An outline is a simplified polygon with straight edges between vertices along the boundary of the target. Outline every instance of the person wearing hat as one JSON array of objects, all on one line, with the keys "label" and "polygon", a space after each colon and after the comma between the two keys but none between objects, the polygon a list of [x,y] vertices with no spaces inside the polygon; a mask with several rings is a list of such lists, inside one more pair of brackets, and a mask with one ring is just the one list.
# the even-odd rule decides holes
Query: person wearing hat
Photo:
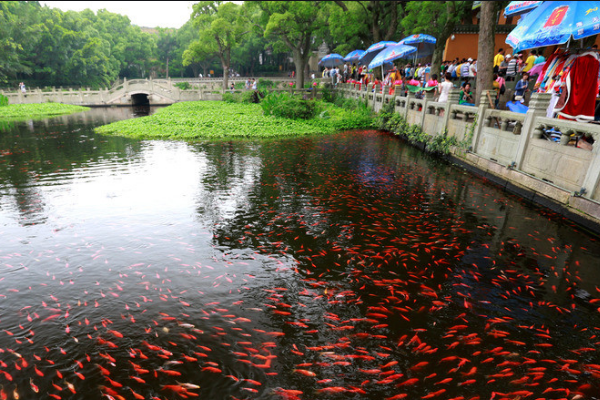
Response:
[{"label": "person wearing hat", "polygon": [[472,58],[468,58],[468,59],[466,62],[461,65],[460,74],[461,77],[465,77],[465,78],[470,76],[470,69],[471,63],[473,60]]},{"label": "person wearing hat", "polygon": [[517,73],[518,72],[519,62],[519,56],[521,55],[515,55],[508,63],[506,75],[506,80],[509,81],[514,81]]}]

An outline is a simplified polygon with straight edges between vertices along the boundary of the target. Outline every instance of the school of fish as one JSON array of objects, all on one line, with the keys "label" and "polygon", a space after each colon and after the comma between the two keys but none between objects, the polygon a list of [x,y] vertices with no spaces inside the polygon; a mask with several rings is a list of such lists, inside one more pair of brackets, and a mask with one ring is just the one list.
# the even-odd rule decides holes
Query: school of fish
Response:
[{"label": "school of fish", "polygon": [[[441,400],[600,399],[600,280],[590,272],[600,266],[598,238],[586,235],[552,212],[528,209],[523,202],[446,165],[437,166],[385,133],[366,131],[314,139],[261,143],[260,179],[232,196],[246,199],[231,218],[210,211],[214,198],[206,198],[196,222],[167,227],[112,220],[92,234],[83,228],[39,231],[45,236],[27,240],[21,230],[0,226],[5,241],[0,251],[0,400],[9,399],[280,399],[289,400],[330,399]],[[226,157],[215,161],[216,168],[245,168],[252,161],[237,160],[232,167]],[[227,184],[209,182],[213,189],[228,193]],[[234,153],[225,142],[209,145]],[[208,151],[203,144],[196,151]]]}]

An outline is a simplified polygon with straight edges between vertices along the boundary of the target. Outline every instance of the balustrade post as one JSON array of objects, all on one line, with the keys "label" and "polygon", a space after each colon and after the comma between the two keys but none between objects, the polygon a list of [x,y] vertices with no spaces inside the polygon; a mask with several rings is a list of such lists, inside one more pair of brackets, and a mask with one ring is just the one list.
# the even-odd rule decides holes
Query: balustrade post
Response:
[{"label": "balustrade post", "polygon": [[[422,128],[424,127],[425,119],[428,109],[428,103],[433,102],[435,93],[432,91],[424,91],[423,105],[421,118],[420,123],[420,127]],[[431,133],[433,136],[437,136],[438,132],[433,132]]]},{"label": "balustrade post", "polygon": [[479,138],[483,129],[485,125],[485,117],[486,111],[489,107],[488,98],[488,91],[483,91],[480,95],[480,99],[477,114],[477,120],[473,123],[477,123],[476,124],[473,131],[473,137],[471,143],[472,152],[475,153],[477,152],[479,142]]},{"label": "balustrade post", "polygon": [[586,197],[591,198],[594,194],[597,188],[600,183],[600,140],[597,140],[594,144],[592,150],[593,156],[583,181],[582,185],[582,189],[586,189],[585,190]]},{"label": "balustrade post", "polygon": [[550,93],[535,93],[531,96],[531,100],[529,104],[529,109],[526,114],[521,133],[516,155],[515,163],[518,169],[522,165],[528,146],[535,129],[535,118],[541,116],[545,116],[548,107],[550,103],[551,95]]},{"label": "balustrade post", "polygon": [[410,108],[410,104],[411,100],[416,98],[415,93],[409,91],[407,94],[406,99],[404,114],[403,116],[406,121],[408,118],[408,113]]},{"label": "balustrade post", "polygon": [[460,96],[460,89],[453,88],[449,90],[448,99],[445,104],[444,118],[442,126],[443,126],[443,130],[447,130],[448,126],[448,121],[450,120],[451,110],[451,106],[458,103]]},{"label": "balustrade post", "polygon": [[[367,96],[367,103],[373,110],[375,106],[375,101],[373,88],[373,84],[371,83],[369,83],[366,88]],[[373,96],[373,100],[371,100],[371,96]]]}]

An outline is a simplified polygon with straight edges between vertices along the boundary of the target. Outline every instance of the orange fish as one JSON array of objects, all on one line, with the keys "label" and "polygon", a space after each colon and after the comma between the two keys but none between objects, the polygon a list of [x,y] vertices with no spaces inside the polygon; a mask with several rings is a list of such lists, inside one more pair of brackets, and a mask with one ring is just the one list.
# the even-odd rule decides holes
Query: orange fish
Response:
[{"label": "orange fish", "polygon": [[311,377],[315,377],[317,375],[313,372],[308,370],[302,369],[294,369],[293,372],[301,374],[307,376]]}]

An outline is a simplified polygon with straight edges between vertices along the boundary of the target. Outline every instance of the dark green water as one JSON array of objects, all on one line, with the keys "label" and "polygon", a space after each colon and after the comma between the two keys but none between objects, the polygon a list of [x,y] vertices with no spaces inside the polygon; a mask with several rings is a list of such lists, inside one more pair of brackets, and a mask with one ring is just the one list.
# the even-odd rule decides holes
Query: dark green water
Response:
[{"label": "dark green water", "polygon": [[7,397],[24,399],[183,398],[226,399],[400,399],[600,398],[600,359],[598,352],[600,319],[600,248],[597,239],[580,232],[559,216],[535,209],[464,172],[422,154],[389,135],[373,131],[343,133],[335,136],[268,141],[186,143],[162,141],[138,141],[94,135],[92,127],[131,116],[128,109],[97,109],[86,113],[34,122],[0,124],[0,384]]}]

